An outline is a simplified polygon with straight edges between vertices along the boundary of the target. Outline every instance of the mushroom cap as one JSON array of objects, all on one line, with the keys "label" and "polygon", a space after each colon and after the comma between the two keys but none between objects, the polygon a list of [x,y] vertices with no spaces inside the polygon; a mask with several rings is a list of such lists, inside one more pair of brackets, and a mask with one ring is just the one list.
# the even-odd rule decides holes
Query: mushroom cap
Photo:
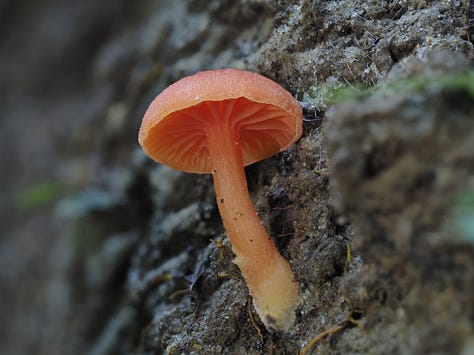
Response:
[{"label": "mushroom cap", "polygon": [[209,134],[211,125],[225,121],[235,130],[234,137],[242,150],[242,159],[245,166],[266,158],[286,149],[300,137],[302,132],[302,112],[298,102],[292,95],[275,82],[256,73],[229,68],[199,72],[184,78],[171,85],[158,95],[149,106],[144,116],[139,134],[139,141],[147,155],[156,161],[178,170],[196,173],[210,173],[212,169],[211,159],[207,147],[207,140],[212,138]]}]

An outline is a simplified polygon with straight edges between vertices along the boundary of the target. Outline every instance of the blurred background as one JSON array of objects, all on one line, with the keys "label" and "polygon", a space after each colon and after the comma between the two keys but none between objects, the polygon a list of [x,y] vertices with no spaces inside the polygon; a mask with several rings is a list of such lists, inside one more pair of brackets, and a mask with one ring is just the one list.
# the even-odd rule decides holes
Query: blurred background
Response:
[{"label": "blurred background", "polygon": [[[74,306],[70,287],[74,272],[72,266],[75,252],[73,219],[88,209],[107,204],[111,197],[104,192],[119,181],[127,178],[118,164],[126,167],[137,147],[136,137],[145,101],[136,102],[143,74],[153,64],[137,54],[147,45],[135,39],[138,29],[146,25],[147,13],[160,6],[159,2],[110,0],[102,1],[35,0],[22,2],[2,0],[0,4],[0,215],[0,354],[72,354],[77,337],[73,325],[80,316],[81,308]],[[89,198],[58,208],[58,202],[83,190],[87,186],[95,186]],[[125,106],[124,99],[134,103]]]}]

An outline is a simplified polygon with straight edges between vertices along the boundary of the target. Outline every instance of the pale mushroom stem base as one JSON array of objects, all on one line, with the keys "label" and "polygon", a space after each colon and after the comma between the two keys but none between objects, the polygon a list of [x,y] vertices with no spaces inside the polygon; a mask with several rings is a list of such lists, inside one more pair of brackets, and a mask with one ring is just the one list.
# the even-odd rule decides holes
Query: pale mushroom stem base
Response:
[{"label": "pale mushroom stem base", "polygon": [[208,146],[213,168],[213,176],[217,202],[223,223],[232,245],[232,249],[236,256],[234,261],[239,267],[246,282],[257,312],[266,326],[277,330],[286,331],[293,326],[295,318],[294,311],[298,301],[298,287],[288,261],[281,256],[272,241],[256,212],[249,195],[240,146],[235,133],[225,121],[211,126],[208,134]]}]

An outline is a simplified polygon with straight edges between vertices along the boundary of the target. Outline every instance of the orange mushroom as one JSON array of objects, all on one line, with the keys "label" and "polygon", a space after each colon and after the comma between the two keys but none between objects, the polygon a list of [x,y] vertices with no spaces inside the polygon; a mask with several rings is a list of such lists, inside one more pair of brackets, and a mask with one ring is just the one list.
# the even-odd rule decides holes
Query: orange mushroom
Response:
[{"label": "orange mushroom", "polygon": [[146,111],[139,133],[139,141],[147,155],[156,161],[175,169],[196,173],[212,173],[218,207],[235,256],[234,261],[239,267],[246,282],[257,312],[266,326],[278,330],[288,330],[294,322],[295,316],[294,312],[298,299],[298,288],[288,261],[280,255],[257,214],[249,196],[244,167],[288,148],[302,135],[302,113],[298,102],[285,90],[273,81],[255,73],[233,69],[222,69],[201,72],[182,79],[170,86],[157,96]]}]

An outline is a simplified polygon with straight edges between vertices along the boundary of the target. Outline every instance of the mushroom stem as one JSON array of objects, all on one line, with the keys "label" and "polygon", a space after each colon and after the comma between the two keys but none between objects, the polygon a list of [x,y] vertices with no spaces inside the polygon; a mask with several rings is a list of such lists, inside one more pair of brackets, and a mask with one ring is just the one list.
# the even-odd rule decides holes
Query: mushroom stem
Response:
[{"label": "mushroom stem", "polygon": [[246,180],[238,134],[227,120],[217,120],[209,127],[208,136],[208,147],[213,169],[212,171],[217,202],[223,223],[232,245],[232,249],[236,257],[234,261],[239,267],[246,282],[257,312],[266,326],[279,330],[288,330],[293,325],[295,318],[294,310],[298,300],[298,289],[293,273],[287,260],[283,258],[276,248],[256,212],[249,195]]}]

